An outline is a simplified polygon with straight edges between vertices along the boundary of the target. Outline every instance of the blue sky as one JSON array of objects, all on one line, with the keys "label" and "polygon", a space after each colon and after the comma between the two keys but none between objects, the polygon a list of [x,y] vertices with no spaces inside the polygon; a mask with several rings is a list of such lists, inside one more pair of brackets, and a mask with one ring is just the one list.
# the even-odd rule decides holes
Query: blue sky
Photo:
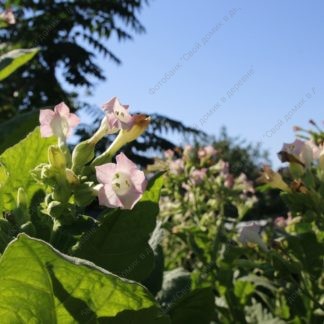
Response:
[{"label": "blue sky", "polygon": [[218,134],[221,126],[225,124],[230,135],[239,136],[253,142],[263,142],[263,147],[270,151],[272,160],[278,165],[275,153],[281,148],[282,142],[291,142],[295,137],[292,129],[294,125],[307,126],[309,118],[322,122],[324,118],[324,62],[324,2],[319,0],[307,1],[278,0],[270,1],[215,1],[155,0],[139,14],[139,18],[148,31],[144,35],[135,35],[134,41],[120,43],[115,40],[109,42],[110,49],[124,62],[120,67],[107,59],[98,58],[98,62],[104,69],[108,80],[98,84],[92,97],[86,98],[89,102],[100,105],[111,97],[117,96],[134,111],[164,114],[181,121],[188,125],[197,125],[211,134]]}]

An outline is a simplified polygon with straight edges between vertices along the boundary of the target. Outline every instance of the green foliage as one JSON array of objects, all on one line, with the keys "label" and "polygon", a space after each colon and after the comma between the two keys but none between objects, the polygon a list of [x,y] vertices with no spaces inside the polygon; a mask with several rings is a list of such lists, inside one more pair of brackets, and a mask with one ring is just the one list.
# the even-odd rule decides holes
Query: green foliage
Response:
[{"label": "green foliage", "polygon": [[161,187],[163,182],[161,176],[153,179],[141,200],[131,211],[125,210],[117,210],[103,214],[100,219],[100,224],[98,228],[83,235],[77,245],[73,250],[73,254],[79,257],[87,259],[106,269],[126,278],[139,281],[146,279],[151,272],[154,266],[154,257],[153,252],[148,243],[149,237],[153,231],[156,223],[156,217],[159,211],[158,204]]},{"label": "green foliage", "polygon": [[145,315],[144,319],[148,322],[153,322],[162,316],[155,302],[146,289],[139,284],[121,279],[116,276],[97,267],[92,263],[68,257],[58,252],[45,243],[39,240],[32,239],[22,234],[13,242],[9,246],[2,256],[0,262],[0,283],[1,287],[0,300],[0,315],[4,323],[25,323],[37,320],[43,323],[84,323],[89,322],[96,323],[107,322],[122,312],[135,311],[147,309],[151,309],[150,316]]},{"label": "green foliage", "polygon": [[[39,54],[31,64],[22,68],[10,77],[10,81],[0,85],[0,93],[11,94],[19,88],[19,92],[16,97],[0,96],[0,105],[6,113],[0,113],[0,121],[15,114],[16,110],[29,110],[35,107],[41,107],[49,104],[53,105],[62,100],[70,103],[77,95],[67,90],[65,84],[71,85],[76,88],[84,87],[90,92],[95,80],[105,80],[106,76],[96,62],[96,54],[109,58],[116,63],[120,63],[120,61],[107,45],[110,38],[116,36],[120,40],[132,39],[132,32],[141,33],[145,30],[138,19],[137,14],[144,5],[146,1],[128,0],[120,2],[112,1],[84,1],[64,2],[55,0],[43,1],[28,0],[22,3],[23,7],[15,7],[16,24],[0,31],[0,43],[6,42],[8,47],[39,48]],[[56,73],[59,66],[61,73]]]},{"label": "green foliage", "polygon": [[2,173],[6,172],[8,176],[6,180],[0,189],[0,201],[2,210],[6,210],[8,211],[13,210],[16,206],[17,192],[20,187],[24,189],[28,198],[28,202],[29,204],[33,196],[42,186],[34,181],[30,171],[41,163],[46,162],[47,160],[48,147],[55,142],[55,138],[41,138],[40,135],[39,128],[37,128],[24,139],[1,154],[0,159]]},{"label": "green foliage", "polygon": [[[32,316],[46,323],[68,323],[91,322],[128,323],[130,320],[135,323],[170,323],[168,316],[163,314],[149,292],[142,285],[119,278],[124,277],[142,281],[150,275],[154,267],[154,254],[148,242],[151,234],[154,230],[159,209],[158,205],[163,179],[160,173],[152,177],[142,198],[132,210],[104,210],[97,220],[83,213],[93,199],[88,199],[85,205],[74,206],[78,196],[73,197],[80,187],[88,189],[88,196],[93,194],[93,174],[85,176],[74,174],[64,153],[69,154],[62,142],[58,142],[60,146],[54,146],[55,138],[42,139],[39,130],[37,128],[20,142],[6,150],[1,156],[0,183],[2,206],[6,212],[0,220],[0,252],[5,251],[0,262],[1,287],[5,287],[4,292],[15,291],[10,295],[5,293],[0,297],[2,305],[0,309],[1,317],[10,322],[20,321],[25,322],[30,321]],[[43,241],[32,239],[20,233],[27,233],[31,236],[42,238],[61,251],[82,257],[114,272],[114,275],[88,262],[69,258],[61,254]],[[8,279],[13,265],[16,273]],[[29,264],[27,271],[24,265],[26,258]],[[20,312],[12,312],[19,308]],[[14,171],[21,170],[21,174]]]},{"label": "green foliage", "polygon": [[164,272],[162,288],[158,294],[158,298],[162,306],[166,309],[170,309],[177,301],[190,292],[191,288],[191,280],[189,272],[182,268],[177,268],[172,270]]},{"label": "green foliage", "polygon": [[[223,323],[321,323],[324,317],[323,292],[323,267],[324,247],[323,222],[324,208],[323,201],[324,161],[323,154],[315,154],[307,167],[300,162],[297,174],[295,168],[287,168],[280,174],[267,167],[257,181],[265,181],[269,187],[282,189],[281,197],[290,213],[288,217],[277,217],[274,221],[268,218],[267,210],[263,210],[263,220],[259,224],[239,222],[248,216],[249,209],[253,206],[255,192],[251,182],[239,172],[235,175],[237,170],[222,160],[224,151],[227,157],[231,157],[231,146],[221,150],[216,143],[217,152],[211,147],[185,147],[181,155],[176,152],[166,152],[166,159],[157,159],[155,164],[149,167],[150,171],[161,169],[168,170],[165,177],[165,185],[162,192],[160,220],[166,233],[162,242],[165,252],[165,263],[168,270],[165,274],[165,279],[171,274],[179,272],[176,267],[182,267],[189,283],[178,289],[177,281],[181,283],[181,273],[171,281],[174,290],[168,295],[169,290],[164,284],[158,296],[163,307],[167,308],[172,318],[172,296],[187,296],[192,286],[194,291],[210,286],[215,293],[213,321]],[[246,168],[234,159],[234,164],[240,168]],[[183,322],[190,322],[190,315]],[[299,160],[297,154],[293,161]],[[181,312],[185,318],[186,311]],[[269,199],[270,204],[276,201]]]},{"label": "green foliage", "polygon": [[30,49],[19,49],[13,50],[5,54],[0,56],[0,81],[4,80],[6,78],[20,67],[25,64],[29,61],[37,54],[38,50],[37,48],[34,48]]},{"label": "green foliage", "polygon": [[[9,81],[0,84],[0,123],[21,113],[65,101],[73,109],[86,108],[90,116],[96,110],[85,102],[77,102],[78,94],[72,90],[78,90],[83,86],[90,95],[96,79],[104,81],[106,77],[95,59],[96,54],[106,57],[119,64],[119,60],[107,45],[107,41],[113,36],[117,36],[119,40],[125,40],[132,39],[131,32],[139,33],[144,32],[144,28],[138,19],[137,14],[147,1],[128,0],[120,2],[112,1],[87,1],[61,2],[56,0],[46,1],[29,0],[23,2],[23,8],[15,7],[16,24],[10,28],[3,29],[0,33],[0,42],[6,44],[6,48],[21,51],[15,49],[18,45],[27,48],[38,46],[39,52],[36,58],[30,64],[26,65],[10,77]],[[175,144],[164,136],[169,132],[175,132],[183,136],[195,137],[200,139],[207,136],[204,133],[184,125],[180,122],[155,113],[150,129],[140,140],[125,148],[125,152],[137,163],[144,165],[151,163],[152,159],[146,156],[146,152],[154,150],[159,153],[166,149],[175,148]],[[82,128],[79,133],[83,139],[88,137],[89,131]],[[102,142],[97,152],[102,153],[107,142]],[[101,117],[93,123],[94,127],[101,122]]]},{"label": "green foliage", "polygon": [[214,298],[212,290],[209,288],[202,288],[191,292],[185,296],[170,308],[169,312],[172,322],[178,324],[193,324],[198,323],[205,324],[209,324],[213,318],[214,306]]},{"label": "green foliage", "polygon": [[39,121],[39,111],[31,111],[31,112],[20,114],[13,118],[7,121],[0,124],[0,138],[3,140],[0,144],[0,154],[8,148],[14,145],[24,138],[38,125]]}]

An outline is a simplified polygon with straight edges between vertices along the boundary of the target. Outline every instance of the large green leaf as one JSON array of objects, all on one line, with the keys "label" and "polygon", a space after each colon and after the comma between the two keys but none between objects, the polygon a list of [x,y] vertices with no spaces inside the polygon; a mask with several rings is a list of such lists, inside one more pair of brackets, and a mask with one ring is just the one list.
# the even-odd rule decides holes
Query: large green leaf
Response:
[{"label": "large green leaf", "polygon": [[8,176],[5,182],[0,188],[0,203],[4,210],[13,210],[16,206],[16,199],[18,188],[21,187],[25,189],[29,201],[30,201],[34,193],[41,188],[39,184],[35,182],[30,173],[31,170],[35,168],[38,164],[47,162],[47,154],[49,145],[54,144],[55,142],[55,138],[41,138],[39,128],[37,128],[32,132],[26,138],[14,146],[6,150],[0,157],[1,174],[5,173],[3,167],[4,166]]},{"label": "large green leaf", "polygon": [[156,221],[156,217],[159,211],[158,204],[161,186],[163,181],[161,176],[153,179],[150,183],[146,192],[139,203],[131,210],[117,210],[109,213],[104,216],[98,229],[91,231],[83,236],[78,244],[74,249],[74,255],[89,260],[102,267],[125,278],[141,281],[148,277],[154,266],[154,257],[153,252],[148,243],[149,237],[155,227]]},{"label": "large green leaf", "polygon": [[214,307],[215,303],[214,300],[214,296],[211,288],[201,288],[193,291],[176,301],[169,311],[171,317],[172,323],[177,324],[194,324],[198,323],[203,324],[209,324],[213,318]]},{"label": "large green leaf", "polygon": [[187,294],[191,291],[191,280],[190,273],[186,270],[182,268],[177,268],[172,270],[164,272],[163,279],[163,283],[161,291],[159,292],[157,296],[160,303],[165,309],[168,309],[181,298]]},{"label": "large green leaf", "polygon": [[1,81],[6,78],[21,66],[23,65],[32,59],[36,54],[39,50],[38,48],[34,48],[30,49],[16,49],[9,52],[1,56],[0,57],[0,81]]},{"label": "large green leaf", "polygon": [[13,145],[17,143],[25,137],[38,125],[39,121],[38,117],[39,113],[38,109],[30,112],[17,115],[17,116],[5,122],[0,124],[0,136],[1,140],[0,145],[0,154],[8,148]]},{"label": "large green leaf", "polygon": [[[142,323],[168,323],[167,319],[163,320],[162,314],[151,295],[144,287],[137,283],[122,279],[86,261],[69,257],[62,254],[43,241],[31,238],[24,234],[20,234],[7,248],[1,258],[0,263],[0,313],[1,323],[41,323],[52,324],[87,323],[115,323],[113,318],[117,316],[130,319],[131,313],[138,320],[133,323],[139,323],[142,315]],[[135,311],[142,311],[137,317]]]}]

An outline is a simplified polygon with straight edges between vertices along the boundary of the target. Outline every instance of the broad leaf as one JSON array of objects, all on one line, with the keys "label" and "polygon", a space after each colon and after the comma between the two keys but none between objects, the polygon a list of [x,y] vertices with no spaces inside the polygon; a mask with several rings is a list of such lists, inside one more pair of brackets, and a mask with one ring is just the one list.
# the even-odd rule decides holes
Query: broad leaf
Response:
[{"label": "broad leaf", "polygon": [[156,221],[156,217],[159,211],[158,203],[162,181],[161,175],[151,181],[146,192],[139,203],[131,210],[117,210],[109,213],[104,216],[98,229],[85,234],[81,239],[79,243],[74,249],[74,255],[83,258],[87,259],[104,268],[123,277],[139,281],[146,279],[151,272],[154,266],[154,257],[153,252],[148,243],[149,238],[155,227]]},{"label": "broad leaf", "polygon": [[197,289],[182,297],[179,301],[175,301],[170,310],[169,313],[171,317],[172,323],[181,324],[194,324],[198,323],[203,324],[209,324],[213,318],[214,306],[214,296],[211,288],[200,288],[202,289]]},{"label": "broad leaf", "polygon": [[163,280],[162,289],[158,294],[158,299],[161,305],[166,309],[168,309],[181,298],[187,294],[191,291],[191,280],[189,272],[182,268],[177,268],[172,270],[164,272]]},{"label": "broad leaf", "polygon": [[149,276],[143,283],[149,290],[154,296],[161,290],[163,281],[164,261],[164,255],[162,247],[159,244],[154,250],[153,248],[154,254],[154,267],[152,271]]},{"label": "broad leaf", "polygon": [[1,81],[6,78],[21,66],[23,65],[29,61],[35,56],[39,49],[38,48],[35,48],[31,49],[16,49],[9,52],[1,56],[0,57],[0,81]]},{"label": "broad leaf", "polygon": [[[162,314],[149,292],[141,285],[118,277],[86,261],[69,257],[62,254],[43,241],[31,238],[22,233],[18,238],[10,244],[2,256],[0,262],[0,316],[2,323],[41,323],[52,324],[87,323],[115,323],[114,317],[118,316],[130,319],[131,314],[138,320],[133,323],[140,323],[140,319],[146,323],[168,323],[167,319],[163,320]],[[138,315],[136,311],[141,311]]]},{"label": "broad leaf", "polygon": [[33,129],[37,126],[39,122],[38,118],[39,114],[39,110],[35,110],[30,112],[17,115],[17,116],[5,122],[0,124],[0,136],[1,140],[0,145],[0,154],[8,148],[13,145],[14,145],[27,136],[29,132],[33,131]]},{"label": "broad leaf", "polygon": [[[30,201],[34,193],[41,188],[39,184],[35,182],[30,173],[31,170],[35,168],[38,164],[47,162],[47,153],[49,145],[54,144],[55,140],[54,137],[45,139],[40,137],[39,127],[32,132],[26,138],[14,146],[6,150],[0,157],[1,174],[7,171],[8,177],[5,182],[0,188],[0,204],[4,210],[13,210],[16,206],[16,198],[19,187],[22,187],[26,191],[29,202]],[[3,168],[4,165],[5,171]]]}]

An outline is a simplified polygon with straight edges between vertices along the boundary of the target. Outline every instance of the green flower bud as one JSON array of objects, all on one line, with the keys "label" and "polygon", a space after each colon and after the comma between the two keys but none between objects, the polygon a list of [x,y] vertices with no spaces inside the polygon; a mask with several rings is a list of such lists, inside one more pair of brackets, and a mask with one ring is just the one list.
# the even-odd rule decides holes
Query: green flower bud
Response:
[{"label": "green flower bud", "polygon": [[289,164],[289,168],[292,175],[295,179],[302,177],[305,172],[305,170],[303,166],[298,163],[292,162]]},{"label": "green flower bud", "polygon": [[79,179],[78,178],[75,174],[71,169],[66,169],[66,178],[68,182],[70,185],[74,185],[79,183]]},{"label": "green flower bud", "polygon": [[24,189],[20,187],[18,190],[17,199],[17,206],[18,208],[22,208],[27,209],[27,197],[26,193]]},{"label": "green flower bud", "polygon": [[91,164],[93,166],[97,166],[111,161],[112,157],[126,144],[133,141],[143,134],[146,130],[149,125],[151,118],[142,114],[140,114],[133,117],[132,126],[128,129],[121,129],[118,135],[110,146],[106,152],[96,158]]},{"label": "green flower bud", "polygon": [[287,184],[285,183],[280,174],[280,173],[273,171],[269,166],[265,165],[264,168],[263,172],[259,178],[257,180],[258,182],[267,184],[272,188],[279,189],[283,191],[289,192],[291,191]]},{"label": "green flower bud", "polygon": [[74,149],[72,155],[72,170],[77,173],[79,173],[82,167],[86,165],[88,163],[92,161],[95,155],[95,144],[88,140],[78,144]]},{"label": "green flower bud", "polygon": [[122,129],[120,133],[120,139],[122,146],[126,144],[135,140],[144,133],[149,125],[151,118],[145,115],[141,114],[133,116],[133,123],[131,128],[129,129]]},{"label": "green flower bud", "polygon": [[58,170],[65,170],[66,166],[66,159],[64,154],[59,147],[51,145],[48,150],[48,159],[51,166]]},{"label": "green flower bud", "polygon": [[25,191],[23,188],[19,188],[18,190],[17,197],[17,207],[14,211],[13,213],[15,217],[15,222],[16,220],[17,224],[22,224],[26,222],[30,219],[29,208],[28,210],[27,200],[27,196]]}]

